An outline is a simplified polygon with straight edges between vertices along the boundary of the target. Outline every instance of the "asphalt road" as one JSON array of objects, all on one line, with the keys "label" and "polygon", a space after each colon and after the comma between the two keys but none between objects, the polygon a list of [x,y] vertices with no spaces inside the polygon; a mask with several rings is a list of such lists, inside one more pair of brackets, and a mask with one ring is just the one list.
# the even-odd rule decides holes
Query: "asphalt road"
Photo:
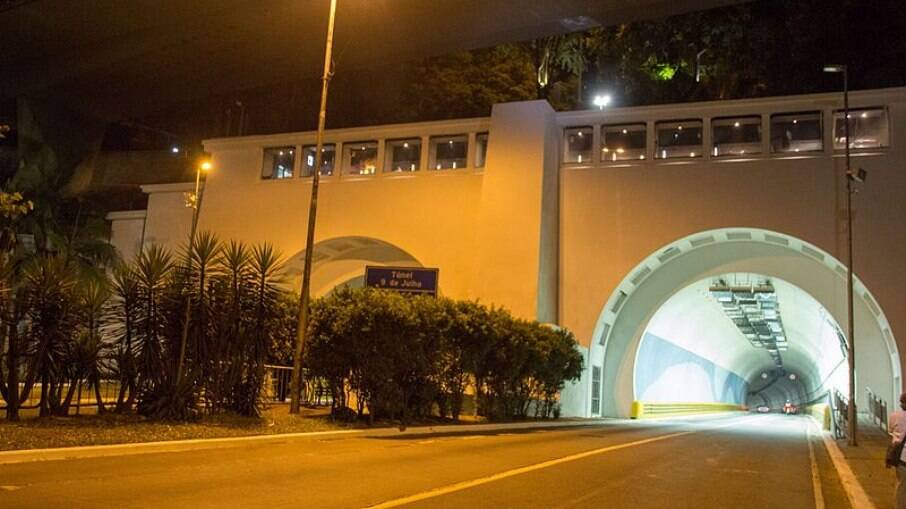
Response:
[{"label": "asphalt road", "polygon": [[636,422],[616,421],[607,425],[551,430],[434,436],[377,437],[343,436],[251,442],[213,449],[199,448],[190,451],[0,465],[0,508],[192,508],[259,507],[354,508],[377,507],[437,508],[816,508],[816,484],[827,508],[850,507],[820,439],[812,436],[815,463],[811,462],[806,430],[811,422],[804,418],[775,415],[745,415],[718,418]]}]

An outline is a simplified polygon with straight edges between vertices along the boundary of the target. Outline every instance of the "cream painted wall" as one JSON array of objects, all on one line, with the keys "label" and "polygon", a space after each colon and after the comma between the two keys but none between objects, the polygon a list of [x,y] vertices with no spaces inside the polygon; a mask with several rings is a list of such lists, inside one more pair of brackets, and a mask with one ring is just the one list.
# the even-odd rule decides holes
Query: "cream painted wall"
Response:
[{"label": "cream painted wall", "polygon": [[192,209],[186,206],[186,197],[185,193],[194,191],[194,183],[177,183],[145,186],[141,188],[148,194],[148,201],[147,216],[144,235],[144,246],[155,244],[176,251],[187,243],[192,219]]},{"label": "cream painted wall", "polygon": [[[394,245],[408,253],[424,266],[440,268],[440,285],[445,295],[460,298],[477,298],[473,285],[477,255],[475,240],[483,176],[481,169],[468,168],[442,171],[419,171],[412,174],[383,174],[379,164],[377,176],[329,176],[321,180],[315,243],[329,239],[352,236],[369,237]],[[310,134],[303,133],[267,138],[259,142],[216,140],[208,143],[215,169],[209,174],[198,229],[214,231],[223,239],[237,239],[252,243],[270,242],[286,256],[291,257],[304,250],[311,189],[311,179],[264,180],[260,178],[264,146],[301,145],[311,143]],[[358,129],[330,132],[327,142],[419,136],[425,136],[423,147],[428,147],[428,135],[469,133],[488,129],[481,120],[456,123],[385,127],[379,130]],[[361,262],[362,272],[367,260]],[[383,160],[382,150],[377,159]]]},{"label": "cream painted wall", "polygon": [[[692,233],[726,227],[753,227],[781,232],[809,242],[844,260],[846,236],[841,212],[843,159],[830,150],[803,157],[778,157],[769,153],[746,160],[699,159],[687,162],[648,160],[624,165],[596,164],[558,167],[562,127],[627,122],[647,122],[651,147],[655,120],[704,118],[704,145],[710,146],[709,119],[731,115],[761,115],[767,124],[772,113],[819,110],[827,115],[841,104],[839,93],[810,96],[561,113],[554,113],[545,102],[496,104],[490,119],[472,119],[327,131],[326,142],[339,144],[367,140],[379,141],[377,176],[331,176],[322,181],[316,241],[353,236],[373,238],[397,246],[423,265],[440,268],[440,286],[446,295],[506,306],[521,316],[553,320],[574,331],[596,365],[593,331],[606,301],[630,270],[656,250]],[[271,242],[288,257],[303,250],[310,189],[309,179],[261,180],[263,147],[306,145],[314,142],[314,133],[291,133],[207,141],[204,148],[213,154],[215,170],[208,176],[199,229],[248,242]],[[894,335],[906,336],[906,273],[899,266],[906,257],[906,173],[906,89],[857,92],[851,95],[852,106],[888,106],[890,114],[891,149],[856,154],[853,165],[867,168],[871,176],[856,198],[856,270],[888,316]],[[468,134],[470,141],[469,159],[474,161],[475,133],[490,132],[487,167],[435,172],[423,170],[410,175],[382,174],[383,139],[419,137],[426,150],[432,135]],[[184,207],[183,193],[190,185],[150,186],[145,240],[173,247],[184,241],[192,211]],[[841,287],[825,306],[837,309],[846,297]],[[825,126],[825,146],[830,148],[831,130]],[[423,169],[429,158],[422,154]]]},{"label": "cream painted wall", "polygon": [[112,245],[116,246],[121,257],[126,261],[130,261],[134,259],[140,251],[144,229],[145,227],[146,211],[142,210],[126,211],[113,212],[107,215],[106,219],[111,222],[110,241]]},{"label": "cream painted wall", "polygon": [[[582,343],[588,346],[598,317],[614,289],[637,264],[663,246],[697,232],[726,227],[754,227],[782,232],[812,243],[845,261],[846,235],[841,210],[843,159],[827,153],[805,158],[766,157],[743,162],[724,160],[650,161],[635,165],[570,167],[561,168],[561,300],[561,324],[573,330]],[[853,157],[853,166],[869,169],[869,180],[856,197],[855,245],[857,274],[878,299],[891,322],[894,334],[906,334],[906,272],[897,267],[906,257],[906,174],[902,170],[906,155],[906,90],[853,96],[853,106],[890,105],[892,147],[877,154]],[[693,104],[685,106],[629,109],[599,116],[598,112],[559,116],[561,126],[671,118],[696,118],[776,111],[800,111],[818,108],[834,109],[838,101],[824,97],[811,101],[800,99]],[[824,145],[829,145],[829,128]]]}]

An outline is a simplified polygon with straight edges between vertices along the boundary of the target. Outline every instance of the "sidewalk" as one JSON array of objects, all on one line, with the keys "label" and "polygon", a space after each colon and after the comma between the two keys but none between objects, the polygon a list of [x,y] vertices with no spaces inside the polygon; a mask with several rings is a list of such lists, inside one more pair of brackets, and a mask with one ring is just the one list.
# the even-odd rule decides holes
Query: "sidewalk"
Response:
[{"label": "sidewalk", "polygon": [[863,416],[859,416],[858,443],[857,447],[850,447],[846,439],[835,440],[859,482],[874,504],[877,509],[894,509],[895,473],[893,469],[886,469],[884,465],[885,454],[889,438],[885,431],[881,430],[878,425],[871,422]]}]

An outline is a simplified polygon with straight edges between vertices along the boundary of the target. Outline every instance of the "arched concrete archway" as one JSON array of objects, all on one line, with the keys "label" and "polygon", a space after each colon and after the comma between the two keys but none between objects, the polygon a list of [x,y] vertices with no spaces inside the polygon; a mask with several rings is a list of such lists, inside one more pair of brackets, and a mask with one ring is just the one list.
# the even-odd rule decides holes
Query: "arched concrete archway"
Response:
[{"label": "arched concrete archway", "polygon": [[[312,264],[312,295],[316,297],[322,296],[342,284],[349,284],[360,287],[366,265],[405,266],[423,266],[415,257],[396,245],[374,238],[358,236],[347,236],[328,239],[315,243]],[[294,288],[300,287],[305,249],[293,255],[288,261],[286,271]]]},{"label": "arched concrete archway", "polygon": [[[598,319],[589,355],[593,363],[603,362],[602,415],[627,416],[634,398],[637,355],[645,333],[655,315],[674,294],[698,282],[730,273],[753,273],[783,281],[798,289],[826,310],[833,322],[846,331],[846,267],[826,252],[802,240],[780,233],[754,228],[726,228],[698,233],[679,240],[655,252],[632,270],[612,293]],[[890,402],[899,391],[901,382],[900,358],[890,326],[878,302],[857,278],[855,288],[855,309],[857,393],[860,405],[864,406],[867,387]],[[591,384],[588,376],[584,383]]]}]

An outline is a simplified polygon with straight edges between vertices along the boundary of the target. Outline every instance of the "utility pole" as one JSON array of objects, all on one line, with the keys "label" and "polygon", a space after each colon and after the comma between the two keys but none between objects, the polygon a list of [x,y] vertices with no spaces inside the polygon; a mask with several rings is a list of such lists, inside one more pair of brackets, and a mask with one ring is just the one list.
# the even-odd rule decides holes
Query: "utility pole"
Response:
[{"label": "utility pole", "polygon": [[844,107],[844,124],[847,212],[848,266],[847,297],[848,329],[849,387],[849,403],[848,410],[849,432],[849,444],[857,447],[857,417],[856,398],[854,330],[854,278],[853,233],[853,185],[854,175],[851,168],[850,145],[850,119],[848,95],[848,68],[843,65]]},{"label": "utility pole", "polygon": [[855,334],[854,319],[854,277],[853,236],[853,181],[857,179],[864,181],[864,171],[860,170],[858,177],[851,169],[850,130],[850,116],[848,96],[848,66],[842,64],[824,65],[824,72],[842,74],[843,80],[844,122],[846,200],[847,244],[848,255],[847,260],[848,269],[847,274],[847,316],[848,326],[847,337],[849,388],[847,412],[848,430],[848,443],[852,446],[857,446],[857,422],[854,339]]},{"label": "utility pole", "polygon": [[314,243],[314,234],[316,222],[318,193],[321,167],[322,163],[323,138],[326,121],[326,112],[329,82],[332,75],[331,69],[333,37],[337,0],[330,0],[330,4],[322,81],[321,98],[316,143],[315,165],[312,174],[312,184],[306,243],[298,319],[297,331],[291,383],[291,393],[290,414],[299,414],[302,391],[302,358],[304,353],[309,319],[311,271]]}]

